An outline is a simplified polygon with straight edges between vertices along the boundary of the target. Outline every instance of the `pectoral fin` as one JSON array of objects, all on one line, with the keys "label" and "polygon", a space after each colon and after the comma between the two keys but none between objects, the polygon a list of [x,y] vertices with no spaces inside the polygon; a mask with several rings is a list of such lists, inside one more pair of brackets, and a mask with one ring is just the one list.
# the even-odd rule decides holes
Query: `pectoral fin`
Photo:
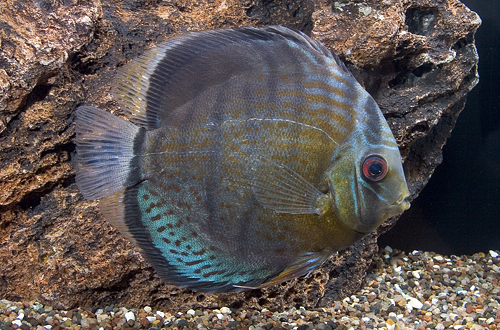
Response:
[{"label": "pectoral fin", "polygon": [[263,159],[255,161],[254,172],[253,177],[251,181],[253,193],[258,201],[263,207],[271,209],[278,213],[301,214],[323,214],[319,201],[326,196],[312,184],[297,173],[283,164],[279,164],[271,160]]}]

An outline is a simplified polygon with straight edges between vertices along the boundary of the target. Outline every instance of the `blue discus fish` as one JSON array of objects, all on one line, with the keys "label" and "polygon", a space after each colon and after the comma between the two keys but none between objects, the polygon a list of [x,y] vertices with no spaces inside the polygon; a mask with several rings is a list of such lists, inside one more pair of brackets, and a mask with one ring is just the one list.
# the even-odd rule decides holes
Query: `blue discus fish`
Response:
[{"label": "blue discus fish", "polygon": [[317,267],[335,251],[346,247],[373,230],[387,218],[399,214],[410,206],[404,199],[409,195],[397,144],[377,104],[348,71],[341,61],[320,43],[299,32],[278,26],[261,28],[248,27],[191,33],[168,41],[125,66],[119,72],[114,92],[130,122],[91,106],[78,107],[76,123],[78,160],[76,182],[86,200],[100,199],[99,206],[106,218],[141,249],[144,256],[166,282],[208,293],[235,291],[275,284],[304,274]]}]

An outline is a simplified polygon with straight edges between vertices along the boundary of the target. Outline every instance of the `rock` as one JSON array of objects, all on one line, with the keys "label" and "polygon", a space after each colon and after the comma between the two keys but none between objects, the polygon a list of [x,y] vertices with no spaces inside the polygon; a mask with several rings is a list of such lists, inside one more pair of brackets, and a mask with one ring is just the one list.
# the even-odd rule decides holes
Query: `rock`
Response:
[{"label": "rock", "polygon": [[272,310],[297,305],[313,307],[329,306],[333,301],[354,293],[359,286],[377,248],[376,237],[393,226],[397,219],[389,219],[377,232],[331,258],[306,278],[293,280],[278,286],[235,294],[206,295],[162,283],[151,266],[146,263],[135,248],[104,220],[96,207],[97,202],[84,201],[74,182],[74,141],[73,112],[79,104],[90,104],[121,114],[110,93],[115,68],[138,56],[146,49],[177,35],[190,31],[249,25],[279,24],[307,32],[337,53],[380,105],[400,145],[412,197],[416,197],[441,160],[441,150],[465,102],[467,94],[478,81],[474,33],[481,21],[478,16],[456,0],[370,0],[361,2],[316,0],[275,0],[153,1],[147,0],[73,1],[47,1],[4,0],[0,18],[0,235],[0,296],[12,300],[37,300],[49,307],[70,309],[78,305],[92,306],[119,305],[187,309],[253,306]]},{"label": "rock", "polygon": [[141,325],[145,328],[148,328],[150,324],[150,321],[145,317],[143,318],[141,318],[140,321]]},{"label": "rock", "polygon": [[125,318],[127,322],[130,321],[135,321],[135,316],[134,312],[130,311],[125,313]]},{"label": "rock", "polygon": [[184,319],[180,319],[177,321],[177,325],[180,327],[178,328],[187,327],[188,327],[189,323]]}]

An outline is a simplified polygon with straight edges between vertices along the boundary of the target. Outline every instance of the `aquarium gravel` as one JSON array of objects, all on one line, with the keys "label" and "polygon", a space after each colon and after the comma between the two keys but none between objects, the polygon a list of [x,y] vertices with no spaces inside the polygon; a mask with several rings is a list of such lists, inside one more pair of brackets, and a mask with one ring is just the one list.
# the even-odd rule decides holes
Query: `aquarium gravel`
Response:
[{"label": "aquarium gravel", "polygon": [[500,287],[498,283],[500,275],[500,261],[499,252],[479,253],[469,256],[445,256],[430,252],[413,251],[410,255],[387,247],[377,255],[361,289],[357,293],[326,308],[309,309],[292,307],[280,312],[275,312],[264,309],[235,309],[224,307],[219,309],[175,310],[156,310],[148,306],[138,309],[129,309],[117,306],[80,308],[65,311],[53,309],[38,302],[14,302],[0,299],[0,329],[46,330],[79,329],[103,330],[110,329],[227,329],[261,330],[296,329],[300,330],[359,329],[489,329],[500,329]]}]

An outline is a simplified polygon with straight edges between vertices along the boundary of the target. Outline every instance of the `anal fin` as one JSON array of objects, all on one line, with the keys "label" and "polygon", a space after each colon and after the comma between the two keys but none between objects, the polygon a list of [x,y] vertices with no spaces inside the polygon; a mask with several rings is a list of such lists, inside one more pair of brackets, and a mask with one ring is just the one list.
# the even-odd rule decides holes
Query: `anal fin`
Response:
[{"label": "anal fin", "polygon": [[137,243],[132,235],[129,231],[124,221],[125,217],[125,208],[124,199],[126,188],[118,191],[99,200],[99,208],[108,222],[109,222],[123,235],[129,240],[137,245]]},{"label": "anal fin", "polygon": [[331,252],[324,250],[326,251],[314,252],[305,252],[300,255],[295,262],[277,276],[266,282],[259,287],[264,287],[278,284],[283,282],[309,273],[313,270],[319,266],[330,256]]}]

